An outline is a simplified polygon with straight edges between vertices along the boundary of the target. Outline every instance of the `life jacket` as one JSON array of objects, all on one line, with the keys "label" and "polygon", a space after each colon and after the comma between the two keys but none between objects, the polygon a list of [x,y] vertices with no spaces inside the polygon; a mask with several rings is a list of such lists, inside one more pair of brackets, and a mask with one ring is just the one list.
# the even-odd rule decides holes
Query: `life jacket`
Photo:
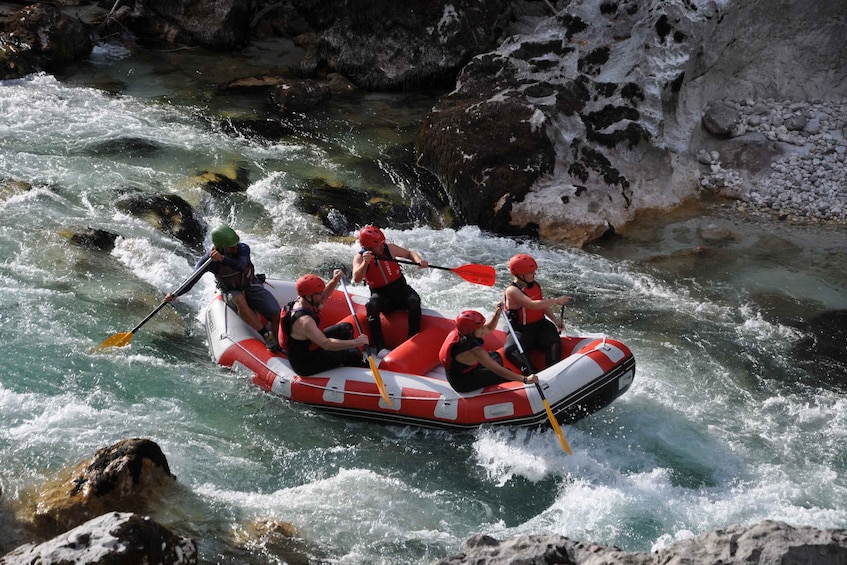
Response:
[{"label": "life jacket", "polygon": [[474,348],[483,345],[484,340],[471,334],[459,335],[458,329],[454,328],[448,335],[441,347],[439,351],[439,357],[440,361],[449,375],[454,364],[459,368],[461,373],[463,374],[472,372],[480,363],[476,362],[471,365],[465,365],[455,360],[456,355]]},{"label": "life jacket", "polygon": [[[217,287],[223,292],[235,290],[244,290],[250,286],[254,278],[254,266],[250,261],[247,268],[243,270],[238,270],[228,266],[221,262],[219,262],[215,274]],[[241,250],[239,245],[239,255]]]},{"label": "life jacket", "polygon": [[[545,318],[544,309],[529,309],[520,307],[518,308],[507,308],[506,313],[510,322],[515,325],[525,326],[539,321]],[[537,282],[523,289],[514,281],[511,285],[518,288],[524,294],[532,300],[540,300],[544,297],[540,286]],[[508,305],[508,301],[504,298],[504,304]]]},{"label": "life jacket", "polygon": [[298,308],[294,308],[295,300],[286,305],[281,323],[282,333],[281,347],[288,353],[289,358],[295,357],[303,357],[313,350],[318,348],[308,339],[300,340],[290,337],[295,322],[304,315],[312,317],[319,326],[320,321],[318,314],[312,310],[302,307]]},{"label": "life jacket", "polygon": [[[383,254],[379,255],[374,254],[375,260],[369,264],[365,272],[364,279],[371,289],[378,289],[386,286],[403,278],[401,267],[397,262],[391,261],[392,257],[388,249],[388,244],[385,244]],[[364,249],[359,253],[364,253]]]}]

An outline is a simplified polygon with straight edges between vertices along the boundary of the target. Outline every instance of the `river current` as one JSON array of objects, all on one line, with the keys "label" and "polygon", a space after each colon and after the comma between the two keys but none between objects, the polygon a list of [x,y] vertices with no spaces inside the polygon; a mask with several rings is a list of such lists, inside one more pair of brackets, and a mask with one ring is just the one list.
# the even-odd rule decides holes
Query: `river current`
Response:
[{"label": "river current", "polygon": [[[435,95],[355,95],[300,120],[291,136],[271,142],[224,133],[226,119],[264,112],[255,99],[211,95],[209,75],[224,68],[252,71],[242,59],[193,51],[134,55],[119,45],[98,46],[88,63],[62,79],[42,74],[0,83],[0,311],[0,554],[12,549],[18,532],[9,516],[33,489],[107,445],[131,437],[147,437],[160,444],[179,483],[179,495],[153,511],[153,518],[181,534],[197,538],[202,563],[329,562],[351,564],[423,564],[460,551],[464,539],[477,532],[500,536],[547,532],[642,552],[723,526],[772,519],[824,528],[847,527],[847,401],[844,368],[807,354],[815,338],[809,323],[825,313],[847,309],[847,233],[843,228],[794,226],[783,222],[740,217],[718,203],[696,215],[657,218],[652,225],[581,251],[502,237],[475,229],[387,228],[388,239],[417,250],[434,265],[491,264],[498,270],[497,287],[474,286],[443,270],[406,270],[427,307],[453,312],[472,307],[490,314],[507,280],[506,262],[515,252],[530,252],[540,263],[538,279],[548,292],[573,296],[565,312],[568,333],[613,336],[630,346],[638,363],[633,387],[607,409],[563,429],[575,453],[566,456],[550,429],[485,429],[459,434],[346,420],[288,403],[253,386],[248,375],[232,373],[210,362],[201,321],[203,308],[215,291],[211,276],[142,328],[127,349],[99,353],[94,348],[112,333],[128,331],[191,273],[197,253],[145,221],[115,209],[116,189],[178,194],[194,205],[209,226],[229,222],[252,247],[257,268],[274,278],[294,278],[310,270],[328,278],[334,266],[347,266],[356,250],[353,237],[337,237],[293,204],[306,179],[317,176],[356,186],[366,169],[383,188],[411,182],[380,155],[410,140]],[[197,172],[246,166],[251,181],[246,194],[211,200],[192,181]],[[300,533],[289,544],[246,546],[238,542],[250,521],[269,518],[292,523]],[[88,226],[120,234],[111,253],[73,246],[64,234]],[[127,140],[144,140],[155,151],[109,151]],[[844,336],[843,329],[823,329],[823,337]]]}]

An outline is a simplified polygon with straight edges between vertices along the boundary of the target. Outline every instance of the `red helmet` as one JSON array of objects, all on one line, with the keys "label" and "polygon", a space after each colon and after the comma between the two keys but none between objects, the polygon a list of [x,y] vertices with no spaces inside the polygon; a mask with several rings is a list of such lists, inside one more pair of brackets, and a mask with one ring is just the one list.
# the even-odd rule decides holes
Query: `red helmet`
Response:
[{"label": "red helmet", "polygon": [[295,284],[296,291],[299,296],[309,296],[324,292],[326,286],[323,280],[315,274],[307,274],[300,277]]},{"label": "red helmet", "polygon": [[361,246],[367,249],[373,248],[385,242],[385,237],[382,231],[378,228],[369,224],[360,230],[358,238]]},{"label": "red helmet", "polygon": [[509,264],[509,270],[512,275],[517,276],[535,272],[538,267],[536,261],[530,256],[526,254],[517,254],[510,259]]},{"label": "red helmet", "polygon": [[485,317],[479,312],[472,310],[467,310],[460,313],[455,320],[458,331],[462,335],[470,333],[483,326],[485,322]]}]

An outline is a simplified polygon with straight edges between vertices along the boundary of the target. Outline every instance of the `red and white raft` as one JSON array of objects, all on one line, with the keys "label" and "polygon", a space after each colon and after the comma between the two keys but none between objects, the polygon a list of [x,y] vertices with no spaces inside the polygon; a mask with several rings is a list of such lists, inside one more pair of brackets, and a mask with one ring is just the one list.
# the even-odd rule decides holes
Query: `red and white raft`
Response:
[{"label": "red and white raft", "polygon": [[[393,313],[384,320],[385,338],[391,350],[384,358],[377,359],[379,372],[392,402],[390,406],[381,398],[370,368],[342,367],[309,377],[301,377],[292,370],[284,354],[270,354],[258,333],[241,321],[235,312],[217,295],[207,309],[205,317],[210,353],[217,364],[253,374],[253,382],[273,394],[336,414],[390,423],[439,428],[465,429],[488,425],[534,426],[548,422],[544,405],[534,386],[513,382],[490,386],[468,393],[457,393],[450,386],[438,359],[438,351],[448,333],[454,326],[453,319],[424,308],[420,333],[407,340],[407,318],[404,312]],[[605,407],[629,388],[634,379],[635,361],[631,351],[622,342],[609,338],[562,336],[562,361],[537,372],[541,386],[555,416],[562,424],[576,421]],[[354,322],[343,292],[337,290],[321,311],[321,326],[325,327],[342,321]],[[293,282],[268,280],[266,284],[282,306],[297,298]],[[501,350],[507,334],[499,330],[486,335],[486,348]],[[362,328],[367,331],[365,308],[366,296],[351,295]],[[543,367],[543,358],[533,357],[535,368]]]}]

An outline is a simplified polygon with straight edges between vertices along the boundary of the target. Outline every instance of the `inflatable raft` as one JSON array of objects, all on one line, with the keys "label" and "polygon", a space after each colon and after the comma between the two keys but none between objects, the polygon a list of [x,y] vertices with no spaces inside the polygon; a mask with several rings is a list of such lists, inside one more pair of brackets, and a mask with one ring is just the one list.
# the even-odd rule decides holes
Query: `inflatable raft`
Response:
[{"label": "inflatable raft", "polygon": [[[383,320],[385,337],[391,352],[375,361],[391,402],[389,406],[381,396],[370,368],[341,367],[311,377],[301,377],[293,371],[284,354],[269,352],[259,334],[243,322],[217,295],[206,309],[205,319],[210,355],[219,365],[252,375],[254,383],[272,394],[335,414],[389,423],[451,429],[467,429],[487,425],[533,426],[549,422],[544,405],[534,385],[512,382],[489,386],[469,393],[457,393],[450,386],[438,359],[439,348],[454,325],[453,318],[424,308],[420,333],[406,340],[408,327],[405,312],[393,313]],[[610,338],[562,336],[562,361],[537,372],[544,395],[559,423],[574,422],[605,407],[629,388],[634,379],[635,361],[632,353],[623,343]],[[321,328],[343,321],[355,324],[344,293],[337,289],[321,310]],[[294,282],[269,279],[266,284],[282,306],[296,299]],[[351,298],[361,326],[367,332],[365,308],[366,297],[353,294]],[[499,329],[485,336],[486,349],[501,349],[507,334]],[[535,368],[544,366],[543,358],[531,356]]]}]

